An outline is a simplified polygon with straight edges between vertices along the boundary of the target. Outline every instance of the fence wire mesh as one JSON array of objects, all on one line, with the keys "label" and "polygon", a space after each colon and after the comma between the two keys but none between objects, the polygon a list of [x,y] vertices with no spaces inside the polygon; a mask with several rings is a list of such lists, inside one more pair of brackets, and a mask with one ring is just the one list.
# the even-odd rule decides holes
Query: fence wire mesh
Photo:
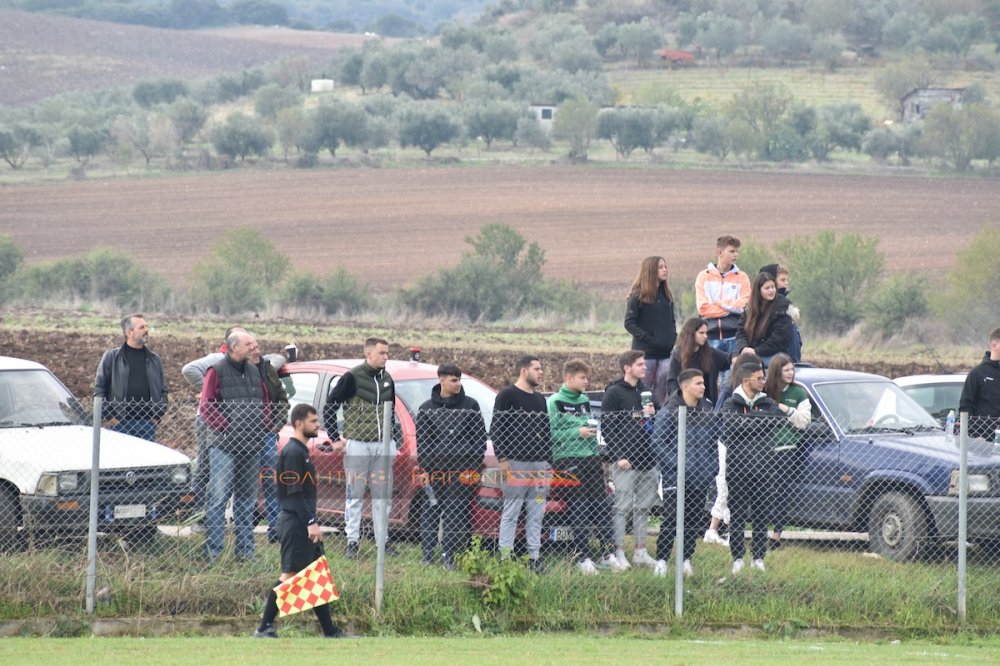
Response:
[{"label": "fence wire mesh", "polygon": [[[939,453],[936,464],[918,451],[924,438],[947,438],[958,452],[961,438],[880,403],[885,397],[834,386],[817,392],[805,417],[750,408],[722,411],[684,407],[686,425],[681,429],[677,408],[601,412],[599,403],[571,410],[550,397],[547,412],[454,408],[447,398],[420,404],[397,402],[388,459],[382,446],[382,410],[356,401],[325,413],[316,394],[323,428],[306,443],[316,485],[316,511],[337,576],[349,590],[354,578],[369,578],[375,555],[373,530],[388,534],[388,569],[411,560],[452,570],[474,536],[500,557],[526,557],[525,565],[540,573],[563,563],[572,575],[629,575],[626,569],[649,570],[655,576],[674,577],[673,548],[680,549],[684,577],[712,568],[711,578],[692,578],[691,586],[722,577],[763,575],[775,567],[807,567],[821,553],[845,553],[857,567],[867,566],[866,553],[935,569],[942,581],[955,581],[959,527],[959,467]],[[184,594],[193,579],[237,587],[257,582],[232,579],[225,569],[234,561],[248,561],[262,581],[272,576],[280,559],[280,499],[302,480],[282,475],[279,455],[292,435],[287,404],[230,400],[221,402],[105,403],[101,416],[98,515],[98,594],[113,599],[122,586],[146,588],[144,605],[119,605],[125,614],[238,611]],[[55,553],[49,565],[78,566],[85,551],[89,509],[92,405],[26,376],[0,390],[0,480],[0,545],[6,552]],[[997,582],[989,572],[1000,558],[1000,448],[997,419],[977,419],[968,423],[968,596],[973,600]],[[122,578],[121,572],[139,566],[143,575]],[[334,432],[347,438],[343,449],[332,436]],[[637,591],[650,579],[636,576]],[[775,549],[787,552],[772,563]],[[292,395],[292,406],[308,399]]]}]

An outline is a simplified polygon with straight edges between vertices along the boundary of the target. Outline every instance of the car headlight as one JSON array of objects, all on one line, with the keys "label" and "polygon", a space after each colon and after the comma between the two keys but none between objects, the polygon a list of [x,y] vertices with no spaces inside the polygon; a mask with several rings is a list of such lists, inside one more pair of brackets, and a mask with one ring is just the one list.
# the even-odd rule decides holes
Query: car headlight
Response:
[{"label": "car headlight", "polygon": [[173,469],[171,476],[171,479],[174,483],[179,485],[187,483],[189,476],[189,468],[186,466],[181,466]]},{"label": "car headlight", "polygon": [[43,473],[40,477],[36,489],[36,493],[40,495],[53,496],[72,493],[78,490],[80,481],[78,473],[74,472],[65,472],[61,473]]},{"label": "car headlight", "polygon": [[[968,494],[984,494],[990,492],[990,483],[989,476],[985,474],[968,474]],[[950,477],[949,494],[958,496],[959,492],[959,470],[953,470]]]}]

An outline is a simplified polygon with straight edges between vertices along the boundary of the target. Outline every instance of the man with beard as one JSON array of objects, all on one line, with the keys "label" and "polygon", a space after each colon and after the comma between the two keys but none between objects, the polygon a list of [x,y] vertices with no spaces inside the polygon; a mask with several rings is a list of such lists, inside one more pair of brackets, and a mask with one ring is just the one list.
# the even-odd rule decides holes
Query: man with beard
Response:
[{"label": "man with beard", "polygon": [[[278,638],[274,623],[278,614],[277,597],[273,589],[305,568],[321,555],[323,536],[316,517],[316,469],[310,458],[306,443],[318,434],[319,422],[317,411],[311,405],[299,404],[292,409],[291,420],[295,432],[282,449],[277,461],[278,496],[281,509],[278,520],[282,574],[269,592],[260,624],[254,634],[255,638]],[[328,603],[312,608],[326,638],[340,638],[346,636],[333,622]]]}]

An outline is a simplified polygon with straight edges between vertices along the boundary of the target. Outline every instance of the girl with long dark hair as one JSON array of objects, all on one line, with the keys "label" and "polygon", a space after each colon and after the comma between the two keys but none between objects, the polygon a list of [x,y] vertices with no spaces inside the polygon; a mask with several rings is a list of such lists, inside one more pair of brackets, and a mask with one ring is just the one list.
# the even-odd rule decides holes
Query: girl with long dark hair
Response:
[{"label": "girl with long dark hair", "polygon": [[677,339],[676,345],[670,357],[667,379],[667,389],[668,397],[679,390],[678,376],[685,369],[699,369],[703,374],[706,388],[705,397],[715,405],[719,394],[718,378],[720,373],[730,368],[731,360],[730,356],[708,344],[708,321],[697,317],[686,321]]},{"label": "girl with long dark hair", "polygon": [[758,274],[752,285],[751,299],[739,322],[735,344],[735,354],[754,353],[762,359],[765,369],[769,364],[770,358],[778,353],[787,351],[791,345],[793,332],[791,319],[788,314],[788,299],[777,292],[775,276],[763,272]]},{"label": "girl with long dark hair", "polygon": [[629,290],[624,327],[633,336],[632,349],[645,352],[646,380],[652,387],[655,401],[660,405],[664,404],[667,392],[666,382],[670,355],[677,337],[673,297],[668,285],[668,271],[665,259],[660,256],[650,256],[643,260],[640,269]]}]

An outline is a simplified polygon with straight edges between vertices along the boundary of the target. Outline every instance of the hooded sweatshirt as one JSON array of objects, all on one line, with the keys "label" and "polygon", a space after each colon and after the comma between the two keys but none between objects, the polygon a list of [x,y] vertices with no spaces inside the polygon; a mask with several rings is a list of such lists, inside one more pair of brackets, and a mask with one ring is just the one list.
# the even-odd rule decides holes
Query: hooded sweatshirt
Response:
[{"label": "hooded sweatshirt", "polygon": [[977,419],[972,419],[970,423],[970,435],[976,437],[991,436],[994,428],[1000,427],[1000,423],[996,422],[992,423],[982,417],[1000,418],[1000,360],[991,360],[989,351],[984,357],[982,362],[970,371],[966,379],[961,395],[959,408],[959,412],[967,412],[973,417],[981,417]]},{"label": "hooded sweatshirt", "polygon": [[751,337],[750,333],[745,329],[746,317],[746,311],[740,316],[733,355],[737,355],[746,347],[752,347],[757,355],[761,357],[769,357],[780,352],[786,352],[791,348],[793,339],[793,323],[788,314],[789,302],[785,296],[777,294],[766,325],[763,335],[759,337]]},{"label": "hooded sweatshirt", "polygon": [[722,429],[722,441],[727,447],[727,473],[747,474],[755,476],[768,476],[777,469],[774,458],[773,438],[775,429],[786,420],[773,400],[761,390],[751,400],[740,385],[725,403],[720,411],[723,420]]},{"label": "hooded sweatshirt", "polygon": [[422,404],[418,412],[416,422],[418,464],[426,470],[452,471],[456,474],[469,469],[477,469],[482,465],[486,447],[487,434],[478,402],[466,395],[463,388],[457,395],[441,397],[441,385],[433,386],[431,399]]},{"label": "hooded sweatshirt", "polygon": [[651,390],[640,381],[634,387],[621,377],[607,387],[603,398],[602,407],[601,432],[606,443],[608,458],[613,461],[625,459],[629,461],[633,469],[640,471],[652,470],[657,466],[651,443],[652,419],[645,417],[642,410],[641,392]]},{"label": "hooded sweatshirt", "polygon": [[564,384],[557,392],[546,400],[553,445],[552,456],[554,460],[562,458],[580,458],[600,455],[596,437],[582,438],[578,429],[588,426],[588,421],[591,417],[589,396],[572,390]]}]

